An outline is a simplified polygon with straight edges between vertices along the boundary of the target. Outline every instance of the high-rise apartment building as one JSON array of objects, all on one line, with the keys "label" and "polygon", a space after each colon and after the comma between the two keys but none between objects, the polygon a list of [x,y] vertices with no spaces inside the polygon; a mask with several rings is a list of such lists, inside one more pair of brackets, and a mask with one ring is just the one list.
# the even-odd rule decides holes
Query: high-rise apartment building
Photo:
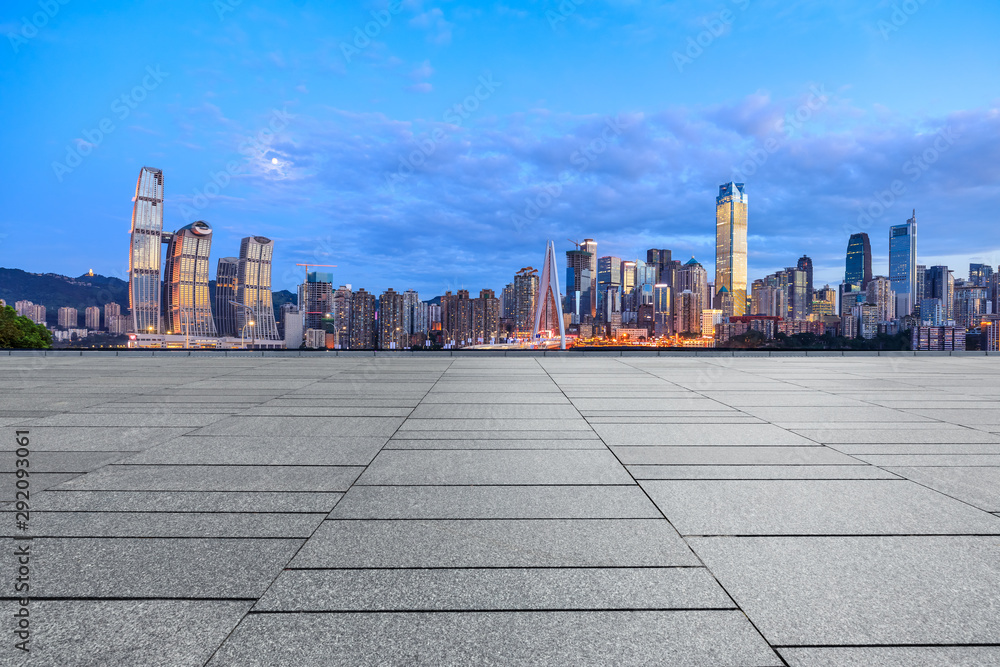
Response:
[{"label": "high-rise apartment building", "polygon": [[473,334],[474,342],[480,342],[488,344],[494,342],[499,336],[499,301],[495,296],[493,290],[483,289],[477,299],[473,300]]},{"label": "high-rise apartment building", "polygon": [[223,257],[218,260],[216,276],[215,305],[214,312],[216,323],[216,329],[219,336],[235,337],[239,335],[237,324],[237,306],[233,303],[237,298],[239,261],[238,257]]},{"label": "high-rise apartment building", "polygon": [[954,318],[956,325],[968,329],[979,329],[983,316],[988,314],[989,301],[987,288],[968,283],[960,286],[956,285],[954,289]]},{"label": "high-rise apartment building", "polygon": [[421,302],[419,298],[419,294],[414,290],[410,289],[402,293],[403,307],[403,329],[407,336],[424,333],[427,328],[421,326],[417,321],[419,313],[418,306]]},{"label": "high-rise apartment building", "polygon": [[814,292],[813,301],[813,315],[823,316],[822,315],[832,316],[836,314],[837,310],[837,290],[833,289],[829,285],[825,285],[824,287]]},{"label": "high-rise apartment building", "polygon": [[196,221],[170,234],[164,270],[163,299],[163,325],[167,332],[189,336],[213,337],[217,335],[209,294],[209,255],[213,229],[204,221]]},{"label": "high-rise apartment building", "polygon": [[332,307],[330,312],[333,319],[335,339],[335,348],[342,349],[349,349],[351,342],[351,326],[352,304],[353,295],[350,286],[340,286],[332,295]]},{"label": "high-rise apartment building", "polygon": [[969,282],[978,287],[989,287],[993,273],[993,269],[991,265],[978,263],[970,263],[969,274]]},{"label": "high-rise apartment building", "polygon": [[501,318],[505,320],[516,321],[517,303],[515,285],[514,283],[509,283],[503,289],[500,297],[501,305]]},{"label": "high-rise apartment building", "polygon": [[726,316],[743,316],[746,310],[747,284],[747,250],[748,200],[744,183],[731,182],[721,186],[716,202],[716,263],[714,287],[718,294],[724,287],[730,296],[725,301],[730,312],[725,312]]},{"label": "high-rise apartment building", "polygon": [[866,291],[866,302],[876,307],[876,316],[879,322],[888,322],[895,318],[895,295],[892,289],[891,281],[887,278],[883,276],[875,276],[869,282]]},{"label": "high-rise apartment building", "polygon": [[237,301],[243,306],[237,309],[237,326],[241,331],[248,318],[252,317],[255,324],[255,338],[259,340],[279,340],[273,305],[271,284],[272,261],[274,246],[274,241],[261,235],[242,238],[239,257],[237,285]]},{"label": "high-rise apartment building", "polygon": [[848,246],[846,258],[845,283],[855,286],[861,290],[865,290],[872,277],[872,260],[870,240],[867,233],[856,233],[851,235]]},{"label": "high-rise apartment building", "polygon": [[379,296],[377,321],[378,329],[378,348],[385,350],[400,350],[408,348],[409,335],[405,330],[404,300],[402,295],[389,288]]},{"label": "high-rise apartment building", "polygon": [[368,350],[375,349],[377,342],[376,319],[376,297],[362,288],[353,293],[351,301],[351,323],[350,350]]},{"label": "high-rise apartment building", "polygon": [[453,294],[449,291],[441,297],[442,321],[442,327],[445,336],[445,340],[459,347],[474,343],[474,329],[473,306],[468,290],[458,290],[457,294]]},{"label": "high-rise apartment building", "polygon": [[91,306],[85,309],[85,325],[88,330],[96,331],[101,329],[101,309],[96,306]]},{"label": "high-rise apartment building", "polygon": [[917,284],[916,268],[917,248],[917,228],[915,209],[913,215],[905,224],[890,227],[889,268],[889,277],[892,283],[892,288],[896,295],[896,317],[906,317],[916,310]]},{"label": "high-rise apartment building", "polygon": [[78,328],[79,318],[77,308],[67,307],[60,307],[58,310],[57,322],[59,327],[64,328]]},{"label": "high-rise apartment building", "polygon": [[518,271],[514,278],[515,308],[515,329],[519,337],[529,337],[534,323],[534,316],[536,308],[539,289],[539,276],[537,270],[531,267],[526,267]]},{"label": "high-rise apartment building", "polygon": [[133,200],[129,262],[129,298],[131,331],[141,333],[158,333],[162,331],[161,320],[161,293],[160,266],[163,220],[164,183],[162,170],[144,167],[140,171]]}]

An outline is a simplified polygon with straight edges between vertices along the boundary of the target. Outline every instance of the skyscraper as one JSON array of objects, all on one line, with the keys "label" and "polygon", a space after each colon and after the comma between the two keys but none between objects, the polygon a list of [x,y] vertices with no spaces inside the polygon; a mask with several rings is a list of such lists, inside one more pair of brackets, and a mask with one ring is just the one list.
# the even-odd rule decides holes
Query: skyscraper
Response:
[{"label": "skyscraper", "polygon": [[806,304],[806,308],[805,315],[812,314],[812,298],[814,290],[813,279],[813,264],[811,258],[805,255],[798,260],[797,267],[798,269],[805,272],[805,278],[807,293],[805,298]]},{"label": "skyscraper", "polygon": [[59,327],[66,328],[74,328],[78,327],[79,318],[77,309],[70,307],[60,307],[58,310],[58,315],[57,320]]},{"label": "skyscraper", "polygon": [[[597,302],[598,313],[597,320],[606,323],[610,321],[610,313],[620,309],[613,307],[620,303],[620,299],[616,298],[621,290],[621,259],[617,257],[607,256],[598,259]],[[609,301],[612,308],[609,308]]]},{"label": "skyscraper", "polygon": [[567,265],[566,272],[566,311],[572,314],[572,323],[591,323],[595,312],[596,280],[596,253],[586,249],[592,247],[596,252],[596,244],[588,238],[575,249],[566,252]]},{"label": "skyscraper", "polygon": [[342,349],[350,349],[352,301],[353,295],[350,286],[341,286],[332,294],[332,305],[331,312],[334,321],[335,345]]},{"label": "skyscraper", "polygon": [[787,319],[799,321],[806,319],[809,313],[809,302],[813,292],[809,287],[807,271],[796,267],[788,267],[785,271],[787,278],[788,304]]},{"label": "skyscraper", "polygon": [[896,317],[904,317],[913,313],[916,307],[917,288],[916,282],[917,234],[916,214],[914,209],[913,216],[904,224],[890,227],[889,268],[889,276],[893,290],[896,294]]},{"label": "skyscraper", "polygon": [[232,302],[237,299],[238,272],[239,259],[235,257],[223,257],[218,260],[216,278],[215,303],[214,312],[218,336],[238,337],[236,307]]},{"label": "skyscraper", "polygon": [[653,290],[653,302],[654,334],[657,336],[669,336],[673,334],[673,315],[671,287],[663,283],[654,285]]},{"label": "skyscraper", "polygon": [[991,265],[978,263],[970,263],[969,274],[969,282],[978,287],[988,287],[993,273],[993,269]]},{"label": "skyscraper", "polygon": [[164,269],[164,319],[163,324],[166,330],[173,333],[191,336],[216,336],[217,334],[209,297],[209,256],[212,234],[212,228],[205,221],[197,221],[182,228],[170,236]]},{"label": "skyscraper", "polygon": [[515,331],[522,337],[530,336],[534,318],[539,288],[539,278],[537,270],[531,267],[524,267],[515,276],[514,282],[515,308]]},{"label": "skyscraper", "polygon": [[941,304],[943,320],[954,320],[954,278],[948,266],[931,266],[926,272],[925,287],[925,299],[939,299]]},{"label": "skyscraper", "polygon": [[139,333],[158,333],[162,330],[160,304],[161,292],[160,275],[161,242],[163,222],[163,204],[164,196],[163,173],[158,168],[142,167],[137,182],[132,215],[129,263],[129,286],[130,330]]},{"label": "skyscraper", "polygon": [[376,314],[376,297],[362,288],[353,293],[351,303],[351,323],[350,350],[368,350],[375,349],[377,338],[375,312]]},{"label": "skyscraper", "polygon": [[872,264],[870,240],[867,233],[856,233],[851,235],[848,246],[846,258],[845,283],[856,286],[860,290],[864,290],[872,277]]},{"label": "skyscraper", "polygon": [[887,322],[893,319],[895,315],[895,299],[890,280],[883,276],[875,276],[869,282],[866,291],[866,302],[876,306],[876,317],[879,322]]},{"label": "skyscraper", "polygon": [[274,313],[271,286],[271,272],[274,241],[260,235],[242,238],[239,259],[237,285],[237,301],[244,306],[237,309],[237,328],[241,330],[252,313],[255,329],[253,338],[260,340],[279,340]]},{"label": "skyscraper", "polygon": [[378,314],[377,321],[379,349],[387,350],[404,349],[408,346],[408,335],[404,330],[404,301],[402,295],[390,288],[381,294],[378,301]]},{"label": "skyscraper", "polygon": [[332,281],[333,277],[331,273],[314,271],[307,273],[306,282],[300,286],[299,300],[300,308],[304,305],[305,309],[304,315],[304,329],[322,329],[322,320],[331,310],[331,303],[333,294]]},{"label": "skyscraper", "polygon": [[718,294],[725,288],[729,296],[723,301],[729,305],[723,308],[725,316],[743,316],[746,310],[747,282],[747,247],[748,201],[744,183],[731,182],[721,186],[716,202],[716,262],[714,286]]},{"label": "skyscraper", "polygon": [[473,337],[475,341],[481,341],[485,343],[492,343],[499,335],[499,301],[495,296],[493,290],[483,289],[477,299],[473,300]]}]

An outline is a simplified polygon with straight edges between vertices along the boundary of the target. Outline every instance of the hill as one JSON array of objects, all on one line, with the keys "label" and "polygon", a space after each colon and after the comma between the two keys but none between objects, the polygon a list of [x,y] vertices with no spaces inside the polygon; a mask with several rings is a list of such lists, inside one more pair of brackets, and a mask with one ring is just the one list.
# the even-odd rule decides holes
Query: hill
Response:
[{"label": "hill", "polygon": [[[87,307],[96,306],[101,308],[103,321],[103,306],[108,303],[118,303],[125,315],[128,310],[128,283],[123,279],[98,275],[85,275],[74,278],[54,273],[36,274],[17,269],[0,268],[0,298],[12,306],[19,300],[28,300],[47,307],[46,319],[49,325],[56,325],[59,307],[73,307],[78,310],[82,326],[84,312]],[[284,302],[296,303],[296,295],[286,290],[272,292],[276,314],[280,316],[280,307]],[[214,298],[215,281],[210,281],[210,290]]]}]

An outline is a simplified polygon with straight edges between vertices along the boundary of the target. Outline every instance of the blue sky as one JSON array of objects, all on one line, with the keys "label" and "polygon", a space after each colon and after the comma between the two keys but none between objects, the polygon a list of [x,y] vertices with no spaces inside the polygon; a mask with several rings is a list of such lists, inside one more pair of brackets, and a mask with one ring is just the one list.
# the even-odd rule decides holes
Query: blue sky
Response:
[{"label": "blue sky", "polygon": [[920,263],[946,263],[964,278],[970,261],[1000,265],[1000,5],[994,0],[899,2],[725,0],[657,3],[614,0],[475,2],[418,0],[326,3],[313,0],[130,2],[67,0],[6,1],[0,17],[0,91],[6,159],[0,162],[0,266],[79,275],[87,270],[125,277],[134,180],[143,164],[164,169],[168,231],[202,218],[214,227],[213,258],[237,254],[241,236],[264,235],[276,239],[274,288],[292,288],[302,277],[297,262],[336,264],[335,281],[372,290],[417,288],[425,299],[454,289],[501,289],[522,266],[541,264],[546,238],[569,250],[569,239],[595,238],[601,255],[644,258],[647,247],[671,248],[677,258],[697,257],[711,272],[714,265],[714,199],[722,182],[744,179],[750,199],[750,278],[760,277],[811,255],[818,283],[841,281],[848,235],[857,230],[871,234],[876,274],[887,272],[888,227],[918,212]]}]

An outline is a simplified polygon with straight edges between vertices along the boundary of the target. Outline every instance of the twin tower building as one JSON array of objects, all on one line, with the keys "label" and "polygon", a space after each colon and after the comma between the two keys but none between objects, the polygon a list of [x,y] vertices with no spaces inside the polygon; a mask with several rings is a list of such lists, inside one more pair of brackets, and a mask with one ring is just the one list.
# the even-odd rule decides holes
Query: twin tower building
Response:
[{"label": "twin tower building", "polygon": [[[218,261],[214,310],[209,287],[209,256],[213,230],[207,222],[198,220],[171,233],[163,231],[164,182],[162,170],[143,166],[137,182],[132,218],[129,266],[130,333],[147,336],[180,336],[204,338],[244,338],[266,344],[279,342],[272,301],[271,276],[273,240],[260,236],[242,238],[239,257],[224,257]],[[161,280],[161,245],[167,245]]]}]

